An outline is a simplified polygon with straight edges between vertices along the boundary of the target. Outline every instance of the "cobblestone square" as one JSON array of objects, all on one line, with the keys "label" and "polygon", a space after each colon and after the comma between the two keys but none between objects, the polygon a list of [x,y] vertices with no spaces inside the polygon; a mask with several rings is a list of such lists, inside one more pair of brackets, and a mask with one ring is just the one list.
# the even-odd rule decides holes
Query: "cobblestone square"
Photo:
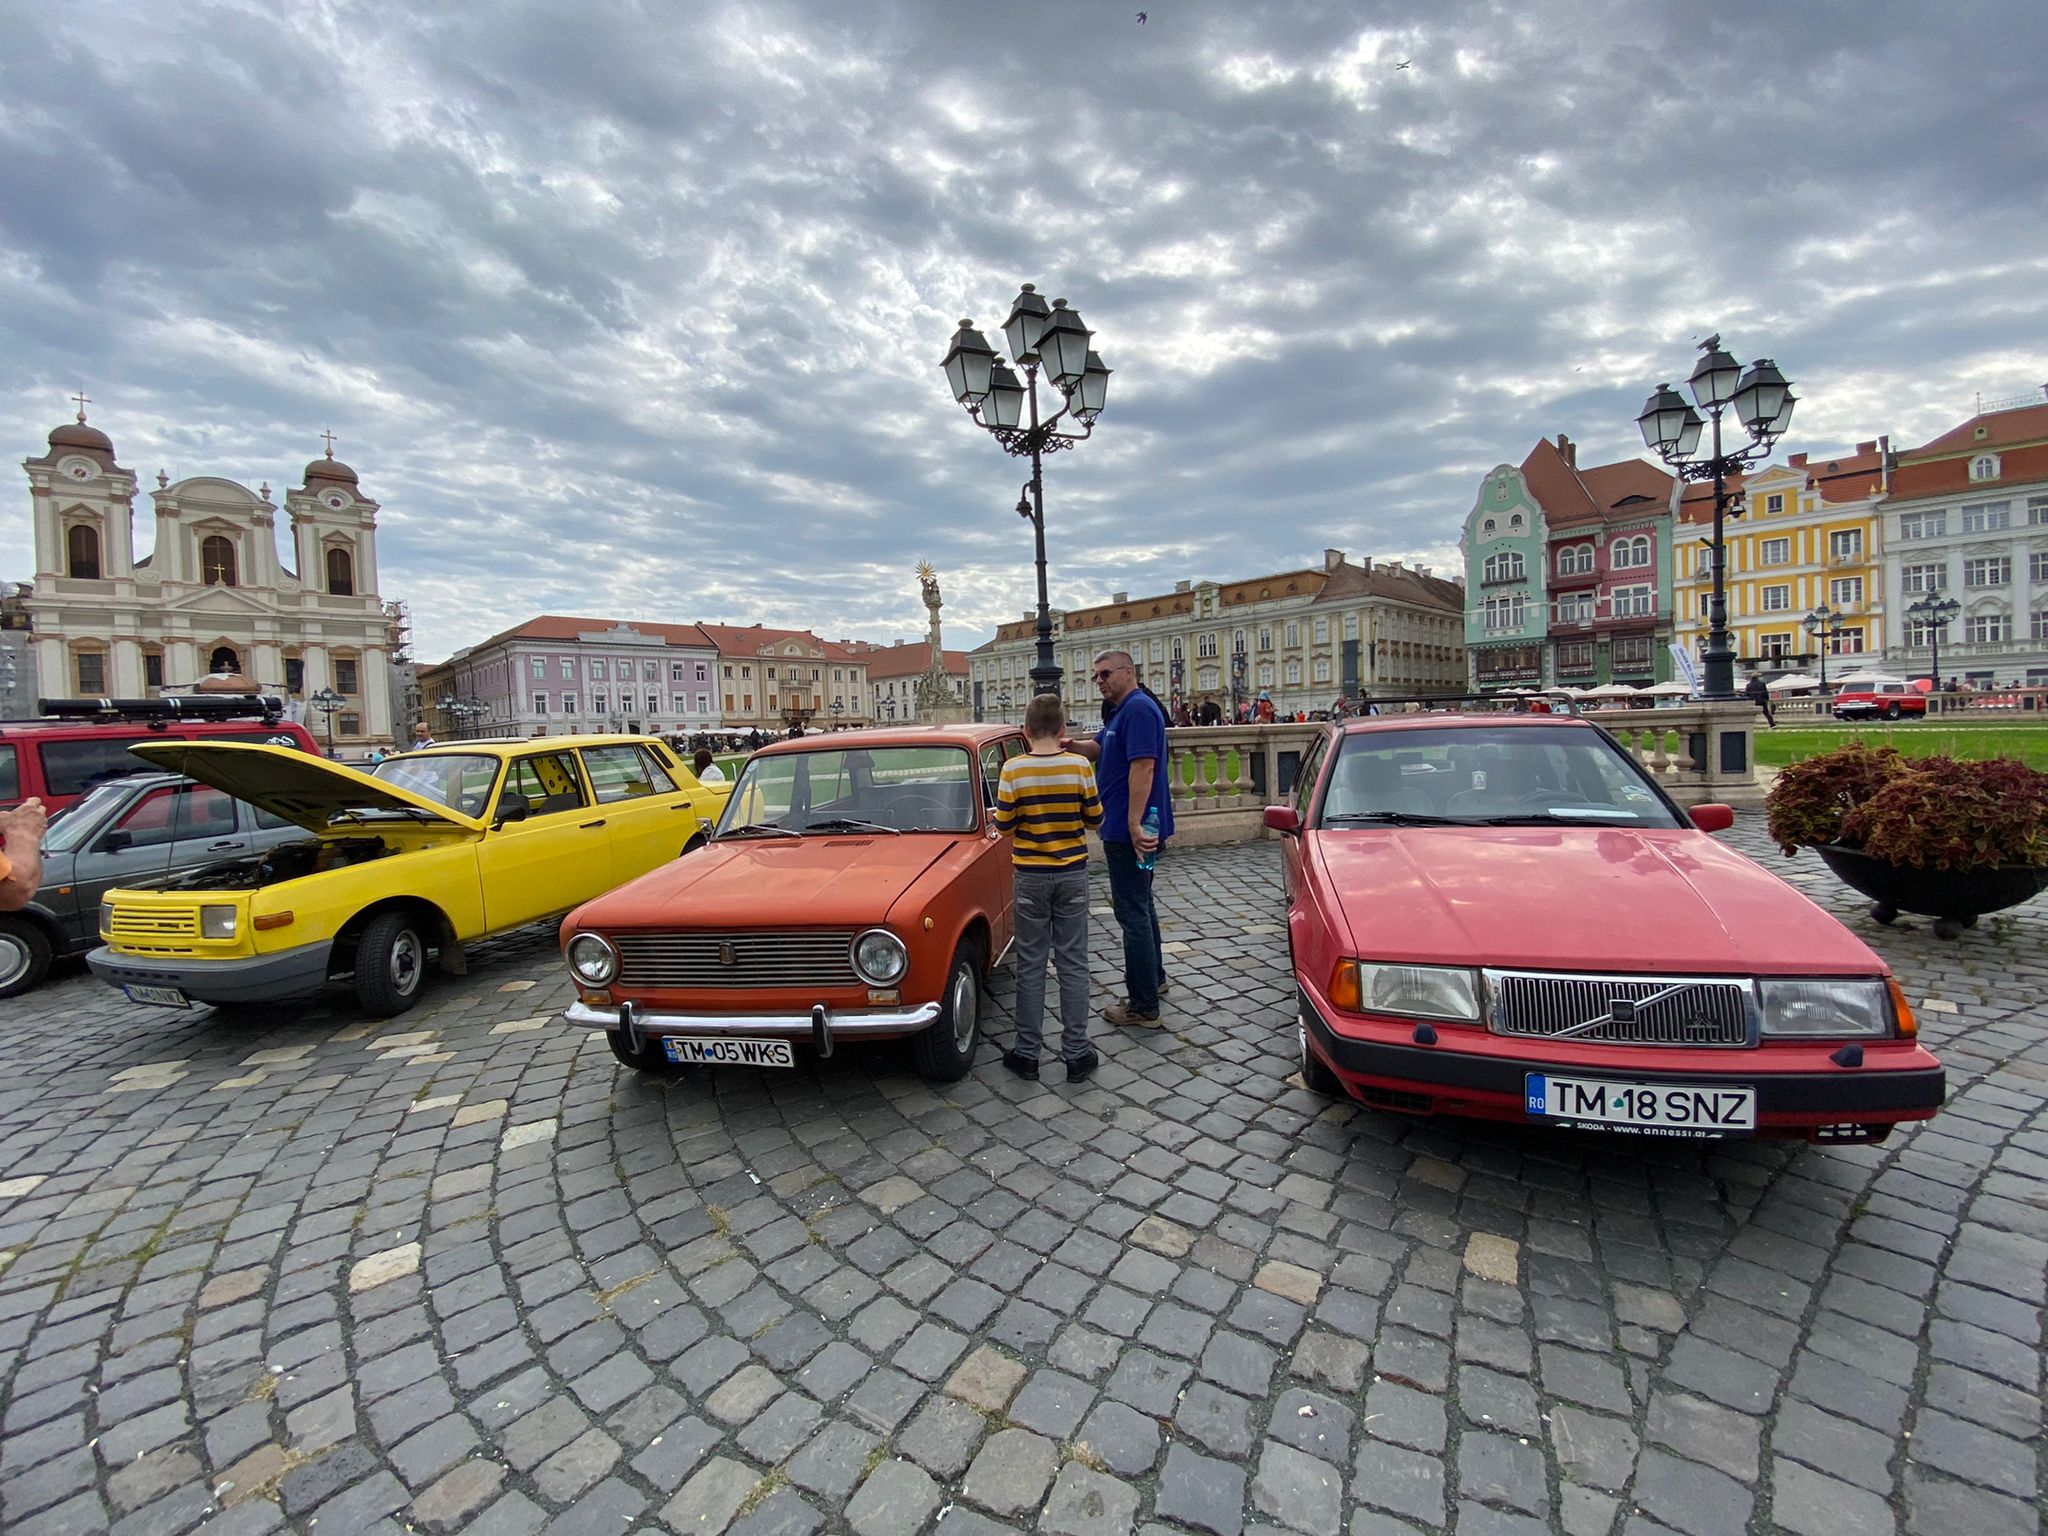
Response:
[{"label": "cobblestone square", "polygon": [[[1162,1029],[1096,1033],[1103,1066],[1085,1085],[1019,1081],[1001,1067],[1013,979],[998,972],[977,1069],[958,1085],[926,1085],[896,1048],[656,1081],[618,1069],[602,1040],[553,1021],[570,992],[548,928],[488,945],[399,1020],[363,1022],[339,990],[309,1004],[182,1012],[135,1006],[75,968],[0,1010],[0,1519],[9,1536],[95,1531],[776,1532],[1344,1533],[2033,1536],[2043,1527],[2042,1322],[2048,1271],[2048,911],[2038,902],[1940,942],[1919,918],[1881,929],[1811,856],[1780,860],[1753,813],[1725,836],[1837,913],[1891,961],[1950,1080],[1945,1112],[1877,1147],[1645,1142],[1394,1117],[1320,1099],[1299,1087],[1275,851],[1267,844],[1170,852],[1158,885],[1172,980]],[[1100,1003],[1121,964],[1099,870],[1093,932]]]}]

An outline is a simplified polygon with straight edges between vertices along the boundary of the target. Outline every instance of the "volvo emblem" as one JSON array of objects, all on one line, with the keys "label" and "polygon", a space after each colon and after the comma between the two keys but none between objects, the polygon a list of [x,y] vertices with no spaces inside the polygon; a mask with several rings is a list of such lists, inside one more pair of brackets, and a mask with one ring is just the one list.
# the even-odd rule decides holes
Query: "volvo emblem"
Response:
[{"label": "volvo emblem", "polygon": [[719,964],[724,967],[733,967],[736,963],[736,952],[731,942],[721,942],[718,951]]},{"label": "volvo emblem", "polygon": [[1634,1024],[1638,1005],[1634,999],[1616,997],[1609,1000],[1609,1013],[1607,1022],[1619,1026]]}]

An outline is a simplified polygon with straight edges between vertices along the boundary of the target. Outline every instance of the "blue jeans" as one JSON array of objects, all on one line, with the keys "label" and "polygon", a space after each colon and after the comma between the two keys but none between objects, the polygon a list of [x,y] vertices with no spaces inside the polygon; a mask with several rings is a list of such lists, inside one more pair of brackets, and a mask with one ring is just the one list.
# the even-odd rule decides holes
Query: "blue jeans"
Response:
[{"label": "blue jeans", "polygon": [[1130,842],[1104,839],[1103,846],[1107,863],[1113,910],[1123,934],[1126,998],[1132,1008],[1141,1013],[1156,1014],[1159,1010],[1159,987],[1163,972],[1163,951],[1153,895],[1153,871],[1138,868],[1136,851]]},{"label": "blue jeans", "polygon": [[1063,1058],[1070,1063],[1089,1052],[1088,891],[1085,863],[1065,869],[1015,869],[1014,874],[1014,917],[1017,958],[1016,983],[1016,1051],[1035,1060],[1041,1051],[1048,950],[1058,972]]}]

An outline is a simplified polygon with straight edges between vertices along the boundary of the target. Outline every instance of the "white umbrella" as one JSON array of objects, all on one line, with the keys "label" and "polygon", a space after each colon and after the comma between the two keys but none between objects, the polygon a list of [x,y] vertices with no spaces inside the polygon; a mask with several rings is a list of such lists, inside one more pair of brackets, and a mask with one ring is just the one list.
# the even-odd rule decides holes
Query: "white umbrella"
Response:
[{"label": "white umbrella", "polygon": [[1669,680],[1641,690],[1645,694],[1658,697],[1690,697],[1693,691],[1688,684],[1677,680]]},{"label": "white umbrella", "polygon": [[1616,682],[1585,690],[1584,696],[1589,698],[1610,699],[1630,698],[1637,695],[1638,690],[1631,685]]},{"label": "white umbrella", "polygon": [[1767,686],[1772,693],[1783,693],[1809,691],[1817,691],[1821,686],[1817,678],[1802,674],[1787,674],[1770,682]]}]

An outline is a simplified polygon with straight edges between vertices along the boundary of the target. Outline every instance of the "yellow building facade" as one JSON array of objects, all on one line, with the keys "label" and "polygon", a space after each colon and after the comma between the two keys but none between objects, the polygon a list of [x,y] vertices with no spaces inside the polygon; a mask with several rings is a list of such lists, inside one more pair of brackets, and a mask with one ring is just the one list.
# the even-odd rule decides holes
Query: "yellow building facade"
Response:
[{"label": "yellow building facade", "polygon": [[[1881,653],[1888,641],[1882,575],[1882,505],[1888,491],[1889,444],[1880,439],[1831,460],[1814,460],[1802,452],[1747,479],[1741,488],[1746,515],[1726,521],[1728,626],[1740,668],[1785,668],[1815,665],[1824,647],[1832,677],[1859,664],[1837,660]],[[1681,525],[1696,536],[1676,541],[1676,639],[1697,657],[1705,648],[1712,588],[1711,552],[1703,541],[1712,531],[1711,486],[1689,486],[1681,507]],[[1812,631],[1805,623],[1810,614],[1820,621]]]}]

